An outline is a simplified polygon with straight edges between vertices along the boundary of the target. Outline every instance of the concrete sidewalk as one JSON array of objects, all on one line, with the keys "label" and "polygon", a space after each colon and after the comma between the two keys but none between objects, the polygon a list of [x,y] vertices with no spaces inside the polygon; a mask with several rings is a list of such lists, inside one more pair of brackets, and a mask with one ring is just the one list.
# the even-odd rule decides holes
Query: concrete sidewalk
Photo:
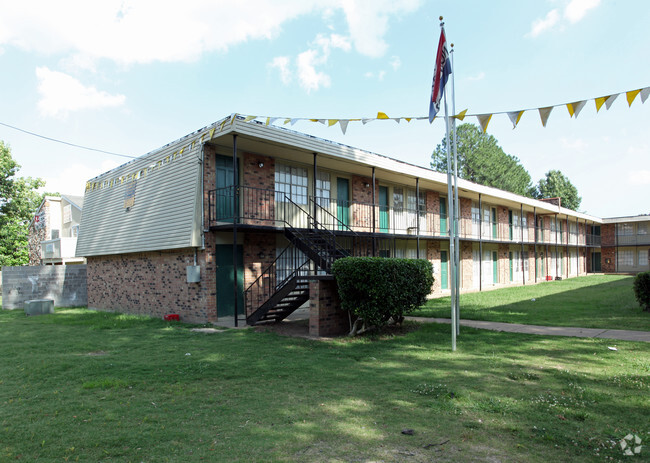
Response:
[{"label": "concrete sidewalk", "polygon": [[[566,327],[555,327],[484,321],[466,320],[460,319],[460,326],[497,331],[554,336],[579,337],[600,338],[630,341],[650,342],[650,331],[640,331],[605,329],[582,328]],[[450,324],[452,320],[444,318],[405,317],[406,320],[414,321],[422,323],[443,323]]]}]

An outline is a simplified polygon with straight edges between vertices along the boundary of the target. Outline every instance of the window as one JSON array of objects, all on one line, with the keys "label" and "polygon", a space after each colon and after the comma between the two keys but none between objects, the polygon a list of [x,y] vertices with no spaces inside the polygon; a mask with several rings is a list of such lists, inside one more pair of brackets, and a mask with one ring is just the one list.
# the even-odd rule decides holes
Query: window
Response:
[{"label": "window", "polygon": [[633,235],[633,228],[632,224],[626,223],[622,223],[624,224],[618,224],[617,229],[617,235],[622,236],[626,236]]},{"label": "window", "polygon": [[316,183],[316,200],[319,205],[325,208],[328,208],[330,204],[331,194],[331,185],[330,174],[327,172],[318,172]]},{"label": "window", "polygon": [[79,235],[79,225],[73,225],[71,229],[71,236],[74,237],[78,237]]},{"label": "window", "polygon": [[647,235],[648,233],[648,224],[646,223],[638,223],[637,226],[637,234],[640,235]]},{"label": "window", "polygon": [[277,163],[276,165],[275,178],[276,202],[286,202],[285,196],[297,204],[302,205],[307,205],[308,182],[307,169],[299,167],[289,166]]},{"label": "window", "polygon": [[71,214],[71,205],[69,204],[67,205],[65,205],[63,209],[63,223],[69,223],[72,221]]},{"label": "window", "polygon": [[634,252],[631,250],[619,250],[618,253],[618,265],[620,266],[633,267],[634,265]]},{"label": "window", "polygon": [[639,251],[638,252],[638,266],[641,267],[647,267],[648,265],[648,257],[649,251],[647,250],[641,250]]}]

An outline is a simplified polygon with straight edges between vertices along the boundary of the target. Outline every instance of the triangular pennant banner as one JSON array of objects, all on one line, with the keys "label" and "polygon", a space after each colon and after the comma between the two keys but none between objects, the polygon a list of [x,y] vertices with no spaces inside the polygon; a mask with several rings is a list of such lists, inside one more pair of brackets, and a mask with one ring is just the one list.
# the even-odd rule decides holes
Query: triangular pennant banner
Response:
[{"label": "triangular pennant banner", "polygon": [[609,110],[611,106],[616,99],[619,95],[620,94],[614,94],[607,97],[605,103],[606,109]]},{"label": "triangular pennant banner", "polygon": [[513,130],[517,126],[524,112],[523,109],[522,111],[518,111],[510,112],[507,113],[509,118],[513,125]]},{"label": "triangular pennant banner", "polygon": [[639,94],[641,90],[639,89],[640,90],[635,90],[626,92],[627,101],[628,101],[629,106],[630,108],[632,104],[637,95]]},{"label": "triangular pennant banner", "polygon": [[322,124],[326,125],[327,124],[327,120],[325,119],[318,119],[317,121],[321,123]]},{"label": "triangular pennant banner", "polygon": [[343,134],[345,135],[349,121],[350,120],[340,120],[339,123]]},{"label": "triangular pennant banner", "polygon": [[362,119],[362,122],[364,125],[373,120],[375,119],[368,118],[364,118],[366,119]]},{"label": "triangular pennant banner", "polygon": [[482,129],[483,133],[485,133],[492,116],[492,114],[481,114],[483,115],[478,115],[476,116]]},{"label": "triangular pennant banner", "polygon": [[244,122],[248,122],[256,118],[258,116],[256,116],[249,115],[244,118]]},{"label": "triangular pennant banner", "polygon": [[286,118],[283,123],[285,125],[291,122],[291,119],[290,118]]},{"label": "triangular pennant banner", "polygon": [[391,118],[394,120],[399,124],[401,119],[402,118]]},{"label": "triangular pennant banner", "polygon": [[580,112],[586,103],[586,100],[581,101],[578,101],[571,103],[566,104],[568,110],[571,117],[573,117],[577,118]]},{"label": "triangular pennant banner", "polygon": [[597,114],[604,103],[605,103],[608,97],[597,97],[599,98],[595,98],[595,103],[597,112]]},{"label": "triangular pennant banner", "polygon": [[290,123],[292,126],[296,124],[295,123],[299,120],[301,119],[296,118],[292,118],[294,119],[291,119]]},{"label": "triangular pennant banner", "polygon": [[377,115],[377,119],[389,119],[389,118],[386,113],[380,112],[378,112]]},{"label": "triangular pennant banner", "polygon": [[411,123],[409,122],[413,119],[411,118],[403,118],[408,122],[406,123]]},{"label": "triangular pennant banner", "polygon": [[336,124],[339,120],[337,119],[329,119],[328,122],[328,127],[330,127]]},{"label": "triangular pennant banner", "polygon": [[269,125],[273,125],[273,123],[279,118],[277,117],[267,117],[266,123],[267,127]]},{"label": "triangular pennant banner", "polygon": [[640,94],[642,103],[645,103],[646,100],[650,94],[650,87],[646,87],[646,88],[641,89]]},{"label": "triangular pennant banner", "polygon": [[548,107],[540,108],[538,109],[543,126],[544,127],[546,127],[547,122],[553,107],[551,106],[552,107]]},{"label": "triangular pennant banner", "polygon": [[209,133],[210,137],[210,139],[212,139],[214,135],[216,129],[214,128],[212,128]]},{"label": "triangular pennant banner", "polygon": [[453,117],[461,121],[463,121],[468,110],[469,109],[465,109]]}]

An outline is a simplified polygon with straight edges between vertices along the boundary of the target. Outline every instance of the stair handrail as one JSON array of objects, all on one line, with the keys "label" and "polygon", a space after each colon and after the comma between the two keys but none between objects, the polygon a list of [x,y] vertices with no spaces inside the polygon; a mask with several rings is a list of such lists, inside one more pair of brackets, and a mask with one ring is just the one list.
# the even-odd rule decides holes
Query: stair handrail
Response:
[{"label": "stair handrail", "polygon": [[312,202],[317,208],[325,213],[335,220],[338,225],[344,227],[356,237],[359,238],[358,234],[346,224],[324,207],[317,202],[315,197],[310,197],[310,202]]}]

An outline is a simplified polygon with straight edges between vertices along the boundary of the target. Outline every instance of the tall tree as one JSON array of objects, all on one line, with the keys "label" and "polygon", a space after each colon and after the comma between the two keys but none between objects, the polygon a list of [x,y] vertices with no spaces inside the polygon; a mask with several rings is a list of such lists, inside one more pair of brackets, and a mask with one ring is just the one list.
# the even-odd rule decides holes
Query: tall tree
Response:
[{"label": "tall tree", "polygon": [[577,188],[558,170],[550,170],[545,174],[545,178],[540,179],[536,187],[534,196],[538,199],[551,198],[557,197],[561,198],[561,206],[573,210],[578,210],[582,199],[578,194]]},{"label": "tall tree", "polygon": [[7,266],[24,265],[28,263],[28,226],[35,211],[42,199],[42,194],[38,193],[36,189],[45,185],[44,181],[39,178],[34,179],[30,177],[15,177],[20,167],[12,157],[10,147],[0,140],[0,266]]},{"label": "tall tree", "polygon": [[[477,126],[467,123],[457,126],[457,147],[458,173],[459,177],[477,183],[498,188],[524,196],[532,197],[534,189],[530,175],[522,165],[517,157],[505,153],[493,136],[482,132]],[[447,172],[447,160],[446,137],[444,137],[442,143],[438,145],[432,155],[431,168],[443,172]],[[450,146],[453,146],[453,134],[450,139]]]}]

